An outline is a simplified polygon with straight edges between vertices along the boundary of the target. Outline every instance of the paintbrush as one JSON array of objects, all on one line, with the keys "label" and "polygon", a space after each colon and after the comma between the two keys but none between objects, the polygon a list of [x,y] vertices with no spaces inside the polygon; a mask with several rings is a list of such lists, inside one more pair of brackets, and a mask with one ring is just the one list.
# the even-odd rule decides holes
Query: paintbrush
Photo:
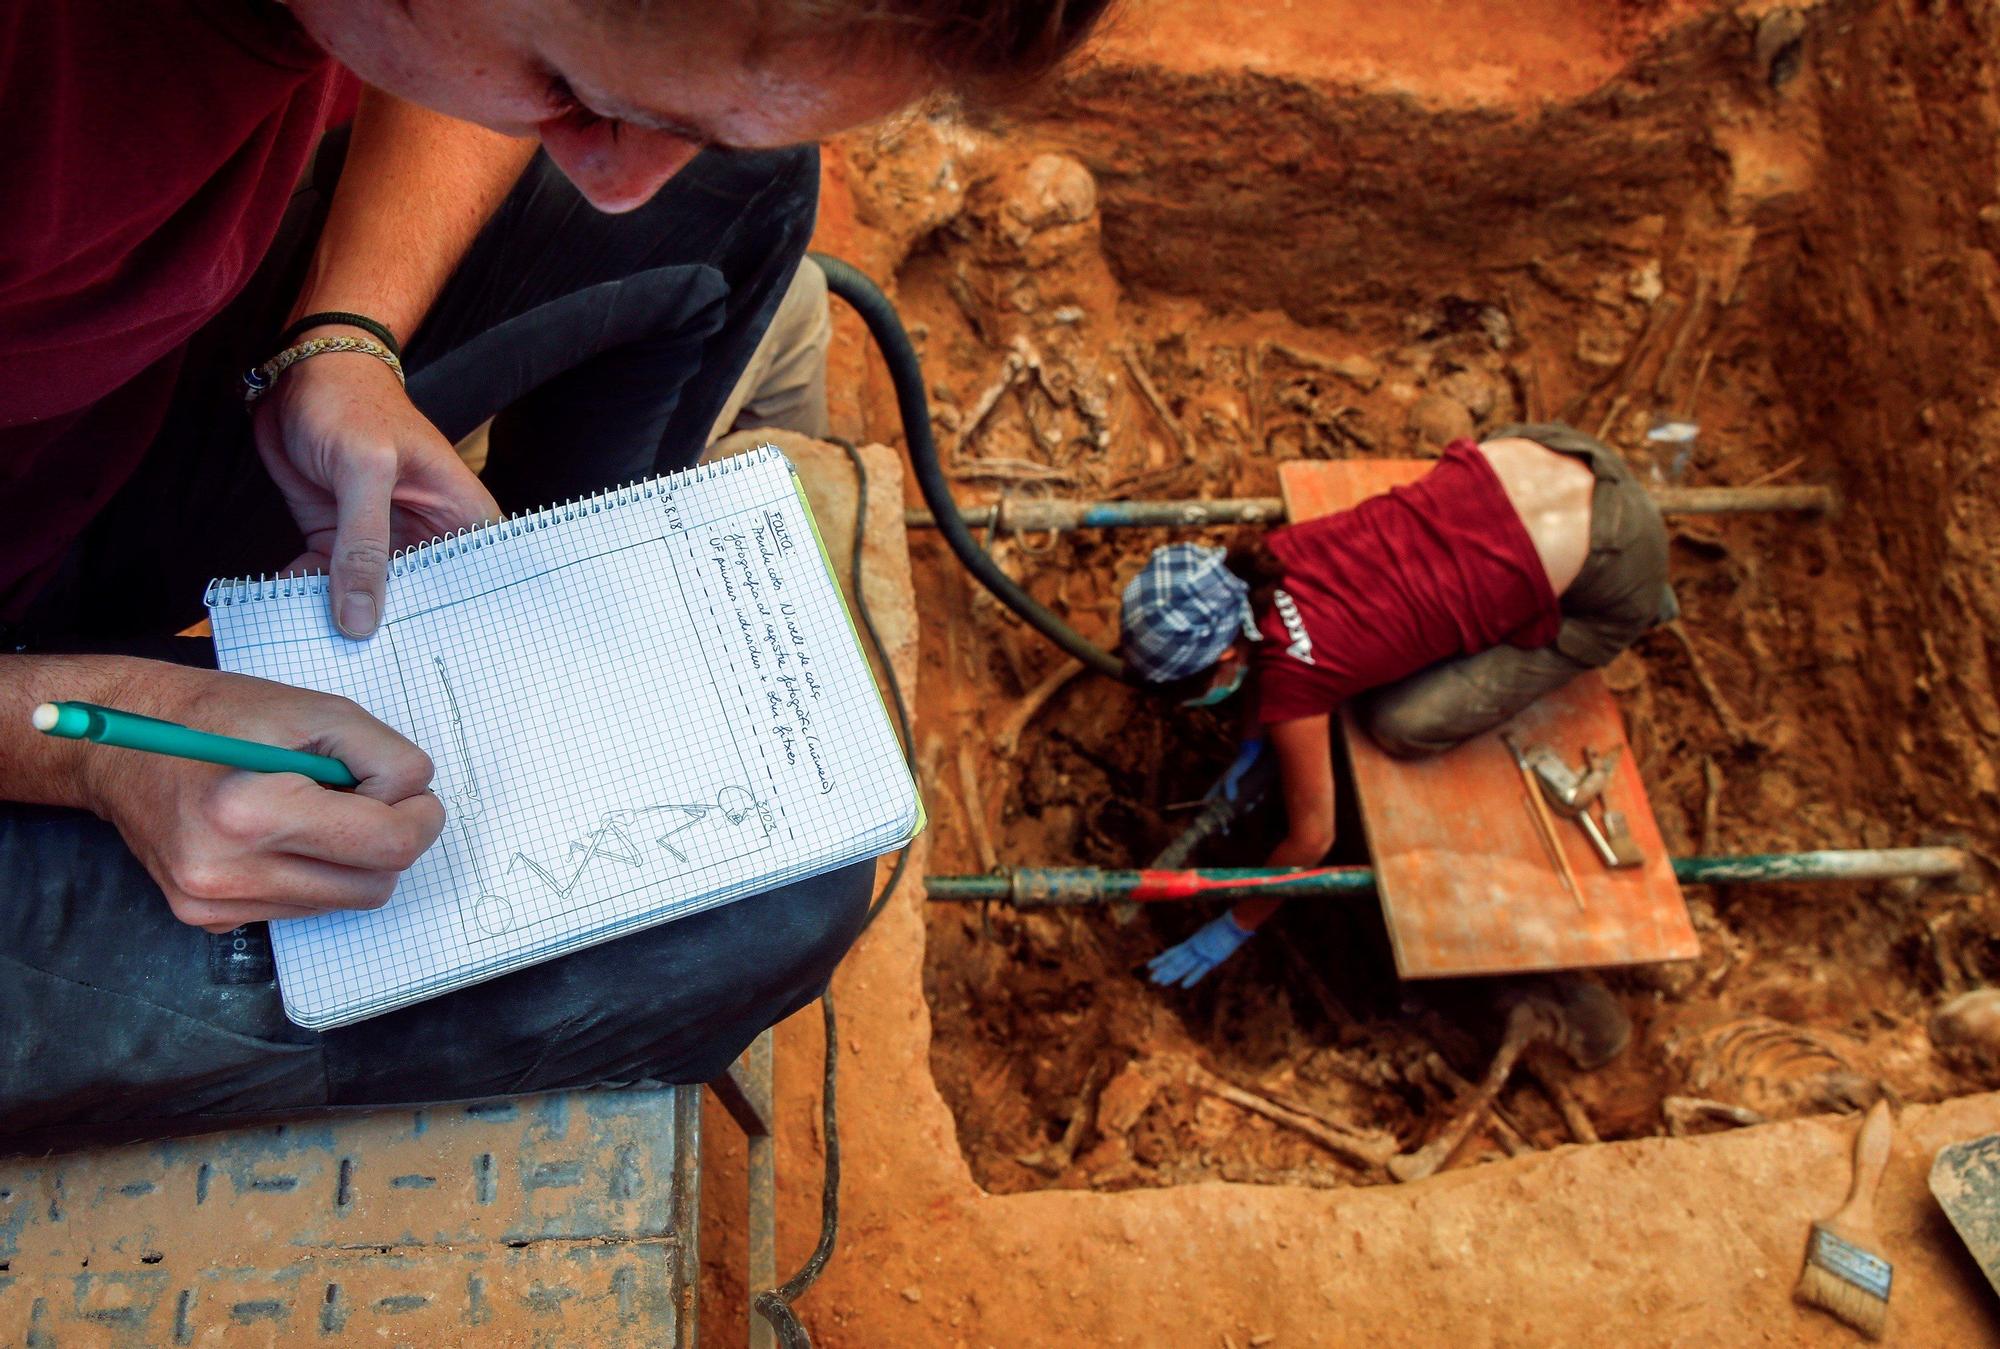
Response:
[{"label": "paintbrush", "polygon": [[1888,1101],[1879,1098],[1866,1116],[1855,1138],[1852,1184],[1845,1204],[1831,1217],[1815,1222],[1810,1233],[1805,1265],[1794,1293],[1798,1301],[1830,1312],[1871,1339],[1880,1339],[1885,1327],[1893,1271],[1891,1263],[1875,1250],[1874,1201],[1890,1151],[1893,1124]]}]

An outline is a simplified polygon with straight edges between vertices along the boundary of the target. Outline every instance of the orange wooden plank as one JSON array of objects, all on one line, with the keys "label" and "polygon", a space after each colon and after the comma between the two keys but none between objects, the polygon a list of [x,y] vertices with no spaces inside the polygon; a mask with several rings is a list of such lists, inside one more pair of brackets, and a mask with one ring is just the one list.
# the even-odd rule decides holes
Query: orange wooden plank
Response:
[{"label": "orange wooden plank", "polygon": [[[1699,945],[1612,696],[1595,671],[1527,708],[1507,725],[1433,759],[1406,762],[1386,755],[1344,715],[1360,810],[1377,873],[1384,914],[1400,976],[1415,979],[1647,963],[1695,957]],[[1615,870],[1603,866],[1578,826],[1558,818],[1558,836],[1582,889],[1583,907],[1570,896],[1540,841],[1518,769],[1499,736],[1509,730],[1525,744],[1547,744],[1580,768],[1583,749],[1626,749],[1605,800],[1626,819],[1647,860],[1642,868]],[[1337,510],[1422,475],[1431,465],[1420,461],[1308,461],[1280,465],[1281,486],[1291,519],[1301,520]]]}]

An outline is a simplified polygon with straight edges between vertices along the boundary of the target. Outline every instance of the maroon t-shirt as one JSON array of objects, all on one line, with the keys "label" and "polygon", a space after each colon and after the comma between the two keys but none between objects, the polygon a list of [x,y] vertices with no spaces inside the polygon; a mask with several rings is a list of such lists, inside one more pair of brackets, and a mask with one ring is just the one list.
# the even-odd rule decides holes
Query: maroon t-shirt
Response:
[{"label": "maroon t-shirt", "polygon": [[1347,510],[1273,531],[1267,542],[1285,571],[1275,603],[1256,617],[1264,639],[1254,647],[1260,721],[1268,724],[1328,713],[1358,693],[1393,682],[1445,659],[1475,653],[1506,642],[1532,648],[1552,643],[1562,620],[1558,603],[1530,537],[1488,459],[1469,440],[1460,440],[1425,477]]},{"label": "maroon t-shirt", "polygon": [[4,0],[0,7],[0,332],[0,619],[18,616],[68,545],[131,473],[162,423],[187,339],[244,287],[269,246],[339,92],[338,68],[312,45],[282,6],[262,0]]}]

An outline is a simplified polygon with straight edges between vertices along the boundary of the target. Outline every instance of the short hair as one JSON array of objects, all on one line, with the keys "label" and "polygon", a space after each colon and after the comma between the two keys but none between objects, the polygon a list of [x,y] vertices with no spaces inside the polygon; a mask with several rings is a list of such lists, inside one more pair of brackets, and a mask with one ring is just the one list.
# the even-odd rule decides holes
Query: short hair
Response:
[{"label": "short hair", "polygon": [[[779,43],[807,39],[832,39],[864,52],[915,58],[929,67],[939,89],[973,110],[995,108],[1028,94],[1047,79],[1086,42],[1114,0],[751,0],[764,43]],[[660,6],[662,0],[622,0],[642,8]]]}]

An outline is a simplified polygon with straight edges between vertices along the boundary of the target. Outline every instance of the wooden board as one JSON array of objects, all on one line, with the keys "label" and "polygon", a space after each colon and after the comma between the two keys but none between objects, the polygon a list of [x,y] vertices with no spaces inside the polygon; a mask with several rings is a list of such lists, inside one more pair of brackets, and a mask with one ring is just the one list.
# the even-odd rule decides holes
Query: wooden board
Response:
[{"label": "wooden board", "polygon": [[[1392,759],[1343,715],[1358,798],[1398,972],[1411,979],[1622,965],[1694,958],[1699,946],[1614,700],[1599,674],[1592,672],[1536,702],[1506,725],[1438,757],[1416,761]],[[1582,906],[1567,892],[1536,831],[1521,774],[1499,736],[1509,730],[1526,745],[1546,744],[1580,769],[1583,749],[1625,748],[1606,802],[1623,813],[1647,860],[1643,868],[1615,870],[1603,866],[1578,825],[1556,818],[1557,834],[1584,896]],[[1432,465],[1422,461],[1312,461],[1281,464],[1280,479],[1290,519],[1303,520],[1338,510],[1422,475]]]}]

